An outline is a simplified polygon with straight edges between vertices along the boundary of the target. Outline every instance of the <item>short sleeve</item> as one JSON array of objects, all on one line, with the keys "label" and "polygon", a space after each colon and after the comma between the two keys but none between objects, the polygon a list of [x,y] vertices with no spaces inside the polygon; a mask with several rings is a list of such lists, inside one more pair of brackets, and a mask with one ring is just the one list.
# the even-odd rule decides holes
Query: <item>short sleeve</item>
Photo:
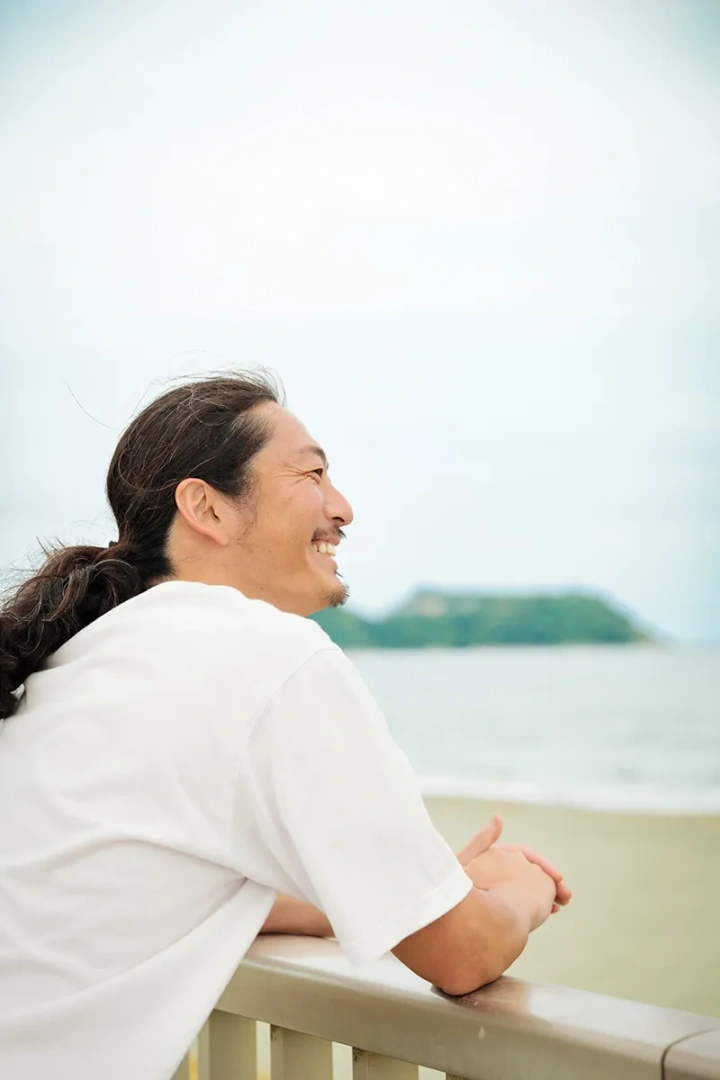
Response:
[{"label": "short sleeve", "polygon": [[250,731],[237,778],[233,828],[233,863],[246,877],[307,900],[325,912],[346,955],[361,962],[383,955],[408,936],[446,913],[466,897],[472,886],[457,858],[431,822],[411,766],[391,736],[384,717],[354,666],[338,648],[319,650],[296,670],[258,717]]}]

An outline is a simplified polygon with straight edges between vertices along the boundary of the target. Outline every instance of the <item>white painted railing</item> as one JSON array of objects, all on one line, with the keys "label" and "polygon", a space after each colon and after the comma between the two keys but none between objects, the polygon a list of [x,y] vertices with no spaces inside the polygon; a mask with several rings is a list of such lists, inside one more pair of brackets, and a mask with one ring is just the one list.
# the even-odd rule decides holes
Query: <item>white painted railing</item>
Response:
[{"label": "white painted railing", "polygon": [[258,1077],[256,1020],[271,1025],[270,1066],[272,1080],[333,1080],[333,1042],[354,1048],[345,1072],[353,1080],[418,1080],[418,1065],[437,1070],[449,1080],[720,1080],[720,1020],[555,986],[537,985],[506,977],[462,999],[447,997],[410,972],[390,956],[358,970],[345,960],[335,942],[320,939],[265,936],[258,939],[239,968],[200,1035],[196,1051],[179,1068],[173,1080],[254,1080]]}]

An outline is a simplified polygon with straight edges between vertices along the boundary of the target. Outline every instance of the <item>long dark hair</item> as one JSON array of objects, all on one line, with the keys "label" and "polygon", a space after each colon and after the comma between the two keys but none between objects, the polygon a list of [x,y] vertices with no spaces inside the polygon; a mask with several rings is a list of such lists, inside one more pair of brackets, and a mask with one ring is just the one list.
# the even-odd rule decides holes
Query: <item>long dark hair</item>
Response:
[{"label": "long dark hair", "polygon": [[118,526],[118,540],[105,548],[89,546],[63,546],[45,549],[46,559],[41,568],[10,595],[0,610],[0,720],[11,716],[19,704],[16,692],[32,673],[42,668],[46,658],[84,627],[119,604],[146,590],[151,583],[172,576],[173,570],[166,552],[168,532],[176,512],[175,488],[186,477],[198,477],[226,495],[242,499],[251,491],[250,461],[270,438],[270,427],[254,409],[264,402],[281,403],[281,390],[266,373],[225,373],[179,385],[159,396],[137,416],[122,435],[111,460],[106,483],[107,498]]}]

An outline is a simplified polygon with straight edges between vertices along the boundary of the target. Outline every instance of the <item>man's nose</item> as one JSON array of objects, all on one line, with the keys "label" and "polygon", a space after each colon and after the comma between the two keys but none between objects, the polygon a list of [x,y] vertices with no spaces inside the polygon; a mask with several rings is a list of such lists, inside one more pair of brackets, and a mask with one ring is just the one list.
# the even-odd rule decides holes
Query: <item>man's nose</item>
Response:
[{"label": "man's nose", "polygon": [[354,516],[352,508],[350,504],[347,500],[332,484],[327,503],[327,513],[339,527],[350,524],[353,520]]}]

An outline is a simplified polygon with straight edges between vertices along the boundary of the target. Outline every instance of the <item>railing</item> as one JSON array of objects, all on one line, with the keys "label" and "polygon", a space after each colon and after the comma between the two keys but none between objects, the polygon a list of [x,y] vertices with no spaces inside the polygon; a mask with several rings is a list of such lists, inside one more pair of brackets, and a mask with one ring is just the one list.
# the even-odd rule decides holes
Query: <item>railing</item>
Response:
[{"label": "railing", "polygon": [[265,936],[257,940],[234,976],[199,1037],[196,1060],[189,1054],[173,1080],[257,1080],[257,1021],[271,1025],[270,1064],[272,1080],[333,1080],[333,1042],[354,1048],[342,1072],[356,1080],[417,1080],[419,1065],[435,1070],[453,1080],[720,1080],[720,1019],[555,986],[532,984],[508,977],[461,999],[448,998],[389,957],[360,969],[345,960],[335,942],[320,939]]}]

